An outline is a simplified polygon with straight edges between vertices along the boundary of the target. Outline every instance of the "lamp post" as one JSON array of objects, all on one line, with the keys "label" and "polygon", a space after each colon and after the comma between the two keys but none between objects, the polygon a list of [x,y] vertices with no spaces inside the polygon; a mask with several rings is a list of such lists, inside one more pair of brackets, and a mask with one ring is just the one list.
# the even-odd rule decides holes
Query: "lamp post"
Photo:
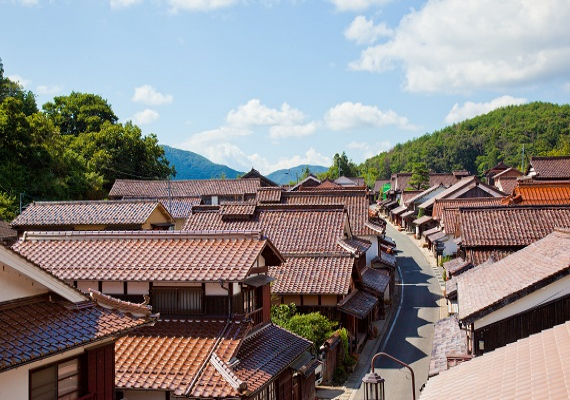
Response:
[{"label": "lamp post", "polygon": [[383,352],[379,352],[372,357],[371,364],[371,369],[370,373],[366,374],[362,380],[364,387],[364,400],[385,400],[384,379],[374,372],[374,364],[377,357],[384,356],[400,364],[408,369],[411,373],[412,387],[412,396],[413,400],[416,400],[415,387],[415,378],[413,370],[410,366],[388,354]]}]

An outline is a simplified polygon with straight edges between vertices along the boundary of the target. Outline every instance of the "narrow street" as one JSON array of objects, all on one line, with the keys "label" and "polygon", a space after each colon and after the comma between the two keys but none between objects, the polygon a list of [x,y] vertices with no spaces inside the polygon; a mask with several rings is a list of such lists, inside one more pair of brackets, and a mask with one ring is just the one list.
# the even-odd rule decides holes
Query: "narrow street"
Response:
[{"label": "narrow street", "polygon": [[[434,328],[434,324],[440,317],[438,301],[441,297],[441,289],[433,269],[422,252],[407,234],[398,231],[388,223],[386,233],[396,241],[398,250],[397,259],[402,278],[401,287],[401,307],[395,318],[393,326],[388,328],[385,336],[378,346],[375,352],[383,351],[411,366],[415,374],[416,398],[419,398],[419,389],[427,380]],[[412,386],[411,375],[407,369],[385,357],[379,357],[375,364],[376,370],[385,380],[386,399],[412,399]],[[361,386],[353,398],[359,400],[364,398],[363,389]]]}]

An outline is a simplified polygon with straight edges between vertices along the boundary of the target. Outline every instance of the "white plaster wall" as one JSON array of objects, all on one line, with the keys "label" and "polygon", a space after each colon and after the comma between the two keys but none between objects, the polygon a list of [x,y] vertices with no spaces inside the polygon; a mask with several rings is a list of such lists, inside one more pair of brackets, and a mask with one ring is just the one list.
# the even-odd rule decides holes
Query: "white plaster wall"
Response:
[{"label": "white plaster wall", "polygon": [[124,292],[124,287],[123,282],[102,282],[102,292],[106,294],[123,294]]},{"label": "white plaster wall", "polygon": [[[483,327],[528,310],[535,306],[546,303],[567,295],[570,294],[570,275],[551,284],[522,298],[517,301],[506,306],[494,312],[475,322],[475,329],[479,329]],[[461,307],[461,298],[459,298],[459,307]]]},{"label": "white plaster wall", "polygon": [[85,349],[82,348],[70,351],[54,357],[49,358],[29,364],[23,366],[6,372],[0,373],[0,399],[5,400],[29,400],[29,371],[54,362],[79,355],[83,353]]},{"label": "white plaster wall", "polygon": [[262,267],[266,265],[266,263],[265,259],[261,254],[258,258],[257,262],[257,266],[260,267]]},{"label": "white plaster wall", "polygon": [[148,282],[127,282],[127,293],[130,295],[148,295],[149,293],[149,286]]},{"label": "white plaster wall", "polygon": [[456,254],[458,247],[457,245],[454,241],[453,235],[449,235],[443,240],[447,240],[444,243],[445,245],[443,253],[444,256]]},{"label": "white plaster wall", "polygon": [[117,400],[165,400],[166,398],[166,392],[162,391],[151,391],[139,390],[137,391],[133,390],[128,391],[124,391],[124,396],[121,398],[117,396]]},{"label": "white plaster wall", "polygon": [[228,284],[224,282],[224,288],[221,287],[219,283],[206,283],[205,288],[205,295],[212,296],[228,295],[228,291],[225,289],[228,289]]},{"label": "white plaster wall", "polygon": [[96,290],[98,290],[98,281],[78,281],[77,284],[77,288],[85,293],[89,293],[88,289],[90,288]]},{"label": "white plaster wall", "polygon": [[238,283],[234,283],[232,284],[233,288],[233,294],[235,295],[241,293],[241,287]]},{"label": "white plaster wall", "polygon": [[200,283],[184,282],[173,283],[169,282],[153,282],[153,286],[158,286],[177,287],[200,287],[201,285]]},{"label": "white plaster wall", "polygon": [[[0,264],[0,302],[18,299],[41,294],[48,292],[47,288],[39,283],[21,274],[13,268],[3,264]],[[0,396],[0,400],[4,398]]]},{"label": "white plaster wall", "polygon": [[369,266],[371,265],[371,261],[376,257],[377,257],[379,252],[378,247],[378,236],[375,235],[371,236],[367,236],[364,238],[372,243],[371,247],[367,250],[366,255],[366,265]]}]

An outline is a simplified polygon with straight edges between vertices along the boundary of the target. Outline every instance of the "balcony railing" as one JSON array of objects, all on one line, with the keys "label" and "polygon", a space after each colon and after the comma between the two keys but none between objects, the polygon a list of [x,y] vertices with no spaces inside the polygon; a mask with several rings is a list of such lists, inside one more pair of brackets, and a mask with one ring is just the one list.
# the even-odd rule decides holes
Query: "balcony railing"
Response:
[{"label": "balcony railing", "polygon": [[246,314],[246,318],[251,319],[254,327],[263,323],[263,307],[255,310]]}]

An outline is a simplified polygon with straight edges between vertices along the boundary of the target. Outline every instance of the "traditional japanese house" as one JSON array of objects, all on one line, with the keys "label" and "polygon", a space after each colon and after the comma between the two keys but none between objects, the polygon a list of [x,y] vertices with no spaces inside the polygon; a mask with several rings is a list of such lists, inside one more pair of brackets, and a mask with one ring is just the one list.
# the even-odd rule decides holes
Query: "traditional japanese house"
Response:
[{"label": "traditional japanese house", "polygon": [[570,227],[570,206],[498,206],[494,207],[474,208],[459,208],[460,241],[459,246],[459,254],[464,260],[469,261],[475,265],[479,265],[487,260],[491,254],[498,260],[533,243],[549,234],[556,227]]},{"label": "traditional japanese house", "polygon": [[269,266],[279,266],[284,260],[272,243],[259,231],[244,231],[239,232],[201,231],[76,232],[70,233],[44,232],[28,232],[12,247],[21,255],[81,290],[97,289],[105,294],[137,301],[145,300],[162,315],[155,325],[130,334],[119,340],[115,347],[117,397],[130,399],[215,398],[269,399],[291,398],[308,400],[314,398],[314,371],[317,364],[308,352],[312,346],[310,342],[270,323],[270,283],[273,279],[267,273]]},{"label": "traditional japanese house", "polygon": [[48,202],[34,202],[27,206],[19,216],[11,223],[12,227],[18,231],[19,235],[26,231],[58,231],[101,230],[167,230],[174,226],[174,219],[162,204],[155,200],[151,201],[145,200],[115,200],[111,201],[70,201]]},{"label": "traditional japanese house", "polygon": [[470,350],[474,355],[479,355],[566,321],[570,319],[570,229],[557,229],[542,239],[496,262],[466,272],[457,276],[457,291],[459,307],[458,321],[467,329]]},{"label": "traditional japanese house", "polygon": [[118,338],[156,321],[158,315],[151,315],[150,307],[111,299],[102,300],[95,292],[92,298],[76,289],[4,246],[0,246],[0,343],[0,398],[14,400],[45,399],[69,399],[90,400],[115,398],[115,343]]},{"label": "traditional japanese house", "polygon": [[117,179],[114,183],[109,193],[109,199],[116,199],[141,198],[154,199],[185,198],[200,197],[200,204],[210,204],[214,205],[235,202],[254,201],[258,187],[264,187],[264,181],[260,178],[246,178],[244,179],[221,179],[199,180],[135,180]]},{"label": "traditional japanese house", "polygon": [[515,168],[509,168],[493,176],[494,186],[503,192],[508,195],[510,195],[515,187],[518,183],[520,177],[524,175],[522,172]]},{"label": "traditional japanese house", "polygon": [[540,181],[541,180],[570,180],[570,156],[566,155],[566,156],[541,157],[535,156],[531,157],[529,161],[529,165],[526,171],[526,176],[530,177],[534,180]]},{"label": "traditional japanese house", "polygon": [[529,181],[521,180],[510,195],[502,199],[502,204],[515,205],[570,205],[570,181]]},{"label": "traditional japanese house", "polygon": [[494,185],[494,177],[499,174],[509,169],[511,167],[509,167],[501,161],[498,164],[491,168],[485,171],[484,174],[486,183],[490,185]]}]

